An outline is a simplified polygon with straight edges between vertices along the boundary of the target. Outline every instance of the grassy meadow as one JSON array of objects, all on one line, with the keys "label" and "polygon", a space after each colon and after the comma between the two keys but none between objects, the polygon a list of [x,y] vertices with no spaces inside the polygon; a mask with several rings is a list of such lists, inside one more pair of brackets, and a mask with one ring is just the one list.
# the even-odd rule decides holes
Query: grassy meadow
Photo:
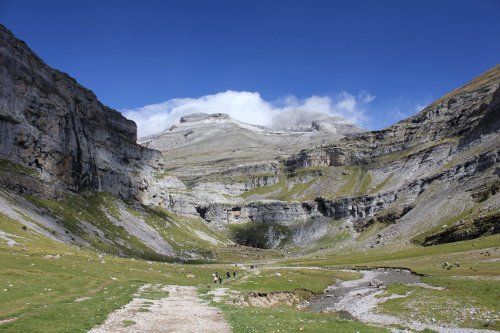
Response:
[{"label": "grassy meadow", "polygon": [[[391,285],[385,293],[410,293],[408,297],[389,300],[380,307],[380,312],[428,322],[432,318],[438,321],[468,327],[500,329],[498,323],[500,284],[497,277],[500,271],[499,252],[500,234],[474,240],[427,247],[413,246],[395,249],[387,248],[358,252],[290,258],[285,258],[278,252],[250,249],[243,247],[223,247],[213,252],[221,255],[221,262],[186,264],[150,261],[106,255],[61,243],[43,236],[29,229],[24,230],[18,222],[0,214],[1,231],[17,244],[11,245],[4,239],[0,238],[0,300],[0,332],[84,332],[104,321],[109,313],[129,302],[140,286],[147,283],[160,284],[194,285],[205,291],[213,289],[212,272],[237,271],[237,279],[225,280],[222,286],[242,293],[286,291],[305,297],[320,293],[338,279],[347,280],[359,278],[359,273],[339,270],[339,268],[360,267],[404,267],[423,275],[422,281],[444,289],[427,289],[416,286]],[[217,304],[235,332],[291,332],[296,331],[319,332],[381,332],[385,329],[368,326],[356,321],[342,319],[330,314],[316,314],[288,306],[264,308],[226,304]],[[258,268],[244,270],[233,264],[239,262],[254,263]],[[151,298],[167,296],[151,293]]]}]

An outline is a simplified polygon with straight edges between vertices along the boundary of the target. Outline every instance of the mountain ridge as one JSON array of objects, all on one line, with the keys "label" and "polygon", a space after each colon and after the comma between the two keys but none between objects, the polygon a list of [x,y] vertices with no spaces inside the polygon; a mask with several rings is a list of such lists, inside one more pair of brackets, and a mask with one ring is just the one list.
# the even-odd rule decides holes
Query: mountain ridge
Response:
[{"label": "mountain ridge", "polygon": [[[320,250],[326,243],[328,249],[377,247],[389,243],[402,245],[420,241],[467,237],[467,230],[476,237],[496,230],[500,200],[498,193],[500,66],[496,66],[486,73],[439,99],[417,114],[383,130],[343,134],[325,127],[329,122],[311,122],[311,131],[275,131],[238,122],[223,114],[186,116],[180,123],[141,145],[137,144],[137,131],[134,123],[98,101],[95,95],[67,75],[50,68],[4,27],[0,25],[0,127],[3,131],[0,143],[0,181],[4,205],[14,207],[9,216],[33,227],[33,222],[14,212],[29,201],[31,218],[61,241],[113,252],[113,245],[121,255],[130,255],[129,245],[141,255],[156,253],[162,257],[201,255],[218,244],[238,243],[267,248],[288,248],[301,253]],[[98,215],[86,214],[70,209],[72,204],[84,210],[89,207]],[[452,225],[455,231],[439,237],[443,225]],[[113,230],[117,235],[105,233],[99,220]],[[187,249],[194,243],[201,244],[194,252]],[[340,126],[342,122],[335,118],[330,120]]]}]

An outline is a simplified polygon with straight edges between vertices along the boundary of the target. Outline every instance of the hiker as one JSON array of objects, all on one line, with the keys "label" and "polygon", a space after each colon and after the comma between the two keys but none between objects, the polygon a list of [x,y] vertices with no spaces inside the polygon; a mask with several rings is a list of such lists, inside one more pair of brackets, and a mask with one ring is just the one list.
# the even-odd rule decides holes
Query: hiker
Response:
[{"label": "hiker", "polygon": [[218,281],[217,273],[213,273],[214,284],[215,282],[215,285]]},{"label": "hiker", "polygon": [[227,271],[226,274],[227,279],[230,279],[231,277],[231,275],[229,271]]},{"label": "hiker", "polygon": [[237,272],[233,271],[233,278],[236,279],[236,273]]}]

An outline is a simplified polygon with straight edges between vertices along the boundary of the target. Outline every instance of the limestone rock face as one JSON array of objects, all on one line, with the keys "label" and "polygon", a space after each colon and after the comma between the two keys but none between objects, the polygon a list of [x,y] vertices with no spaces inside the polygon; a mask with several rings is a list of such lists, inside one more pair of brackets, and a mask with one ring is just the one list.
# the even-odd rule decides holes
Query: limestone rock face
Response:
[{"label": "limestone rock face", "polygon": [[316,149],[305,150],[299,154],[291,156],[287,162],[289,167],[299,167],[321,165],[339,166],[344,165],[354,165],[379,156],[406,150],[435,141],[461,137],[460,146],[470,143],[479,137],[497,132],[500,126],[500,119],[498,114],[500,106],[500,93],[499,89],[500,71],[500,64],[464,86],[439,99],[417,114],[384,130],[367,132],[347,137],[335,144]]},{"label": "limestone rock face", "polygon": [[41,179],[38,189],[33,189],[34,185],[12,182],[8,179],[1,179],[4,184],[28,191],[43,192],[50,195],[62,190],[81,191],[87,189],[105,191],[127,198],[137,197],[143,182],[137,175],[160,156],[157,152],[140,146],[136,144],[137,134],[135,123],[125,118],[118,112],[105,106],[98,101],[94,93],[78,84],[75,80],[66,74],[50,68],[21,41],[4,27],[0,27],[0,157],[33,168]]},{"label": "limestone rock face", "polygon": [[[342,138],[349,130],[349,125],[343,124],[338,126],[347,127],[343,130],[335,131],[318,129],[313,131],[310,125],[305,131],[279,131],[264,127],[243,123],[223,113],[209,114],[197,113],[181,117],[179,123],[160,133],[139,139],[139,143],[146,147],[162,151],[165,157],[164,163],[173,175],[192,181],[198,182],[197,177],[217,173],[227,174],[230,169],[236,174],[245,166],[263,169],[252,173],[259,176],[277,176],[277,172],[265,170],[280,162],[280,158],[295,153],[312,145],[318,145],[335,142]],[[269,184],[273,180],[263,178],[257,181],[263,184]]]},{"label": "limestone rock face", "polygon": [[226,114],[222,113],[209,114],[203,113],[194,113],[181,117],[180,119],[180,123],[190,122],[194,122],[198,121],[211,119],[218,120],[226,120],[230,119],[230,116]]},{"label": "limestone rock face", "polygon": [[[500,199],[498,188],[500,143],[500,66],[495,67],[464,86],[451,92],[415,115],[383,130],[364,132],[343,120],[321,115],[298,114],[297,118],[283,119],[281,131],[239,122],[224,113],[187,115],[181,118],[179,123],[159,134],[137,140],[136,124],[99,102],[94,94],[67,75],[49,67],[22,42],[0,24],[0,185],[22,192],[55,197],[87,190],[108,192],[137,204],[162,207],[177,214],[203,219],[212,229],[224,231],[229,224],[240,224],[237,238],[246,245],[272,247],[287,245],[309,246],[316,243],[336,246],[341,238],[361,248],[378,246],[388,242],[409,242],[417,236],[458,219],[459,223],[424,238],[423,243],[433,244],[442,240],[476,237],[485,232],[495,232]],[[159,252],[172,253],[166,244],[160,243],[153,231],[129,229]],[[356,239],[357,235],[376,223],[377,234]]]},{"label": "limestone rock face", "polygon": [[[184,204],[215,228],[235,223],[267,226],[262,228],[252,227],[251,232],[267,235],[267,244],[246,235],[239,238],[251,245],[279,246],[285,238],[292,244],[308,244],[331,233],[340,234],[349,229],[353,237],[375,222],[384,225],[378,237],[365,239],[360,246],[375,246],[396,240],[407,242],[415,235],[435,227],[456,215],[469,211],[481,212],[490,221],[489,214],[500,206],[500,196],[492,185],[498,177],[498,164],[500,149],[500,66],[496,66],[476,79],[436,101],[419,113],[384,130],[351,134],[330,144],[308,148],[277,160],[274,168],[264,167],[272,164],[268,161],[257,162],[253,168],[246,166],[228,167],[222,162],[204,160],[204,166],[215,166],[215,173],[200,174],[193,178],[184,174],[194,192],[199,190],[223,193],[215,184],[227,183],[240,186],[225,192],[223,199],[193,194],[197,199]],[[259,173],[273,181],[255,182],[250,186],[248,180]],[[210,178],[210,187],[199,186]],[[174,154],[187,152],[178,147]],[[476,227],[474,235],[486,228]],[[285,234],[279,227],[287,228],[289,235]],[[181,198],[187,194],[177,193]]]}]

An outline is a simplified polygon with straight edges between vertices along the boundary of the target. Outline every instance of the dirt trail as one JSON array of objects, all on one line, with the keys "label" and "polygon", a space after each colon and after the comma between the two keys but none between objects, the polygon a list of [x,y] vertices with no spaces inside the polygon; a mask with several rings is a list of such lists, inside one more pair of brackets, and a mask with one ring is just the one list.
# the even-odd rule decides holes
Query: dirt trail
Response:
[{"label": "dirt trail", "polygon": [[[198,297],[197,288],[188,286],[165,286],[163,289],[169,292],[169,297],[158,300],[150,300],[137,297],[122,308],[112,313],[108,318],[105,323],[89,331],[89,333],[114,333],[147,332],[164,333],[169,332],[184,333],[205,332],[230,333],[231,329],[224,319],[220,311],[215,308],[209,306]],[[144,304],[148,304],[149,312],[144,312]]]}]

